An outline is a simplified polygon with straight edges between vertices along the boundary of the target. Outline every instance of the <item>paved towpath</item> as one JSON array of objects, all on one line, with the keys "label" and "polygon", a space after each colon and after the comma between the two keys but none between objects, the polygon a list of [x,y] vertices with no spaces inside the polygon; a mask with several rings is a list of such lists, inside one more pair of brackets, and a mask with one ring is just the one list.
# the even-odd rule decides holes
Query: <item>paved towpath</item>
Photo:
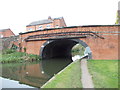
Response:
[{"label": "paved towpath", "polygon": [[83,87],[84,88],[94,88],[94,87],[91,75],[89,73],[87,65],[87,59],[82,59],[81,62],[81,67],[82,75],[81,79]]}]

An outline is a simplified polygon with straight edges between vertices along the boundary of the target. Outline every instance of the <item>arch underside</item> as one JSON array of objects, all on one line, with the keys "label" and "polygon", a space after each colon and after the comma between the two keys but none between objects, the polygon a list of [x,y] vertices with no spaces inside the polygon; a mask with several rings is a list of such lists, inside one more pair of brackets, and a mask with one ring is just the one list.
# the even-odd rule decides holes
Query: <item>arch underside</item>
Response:
[{"label": "arch underside", "polygon": [[46,44],[45,42],[41,48],[41,55],[42,59],[58,58],[71,58],[72,57],[71,52],[72,47],[77,44],[80,43],[81,44],[86,48],[88,45],[84,42],[82,40],[76,39],[62,39],[60,40],[52,40],[46,42]]}]

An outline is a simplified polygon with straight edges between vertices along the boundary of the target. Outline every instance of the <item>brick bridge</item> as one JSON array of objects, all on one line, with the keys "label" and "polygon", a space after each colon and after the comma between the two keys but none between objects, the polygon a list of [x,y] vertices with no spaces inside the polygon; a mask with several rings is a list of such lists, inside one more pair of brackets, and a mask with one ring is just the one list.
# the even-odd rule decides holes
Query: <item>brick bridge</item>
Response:
[{"label": "brick bridge", "polygon": [[118,54],[118,47],[120,44],[118,44],[118,36],[120,33],[118,30],[118,29],[120,26],[120,25],[91,25],[87,26],[76,26],[59,28],[47,29],[34,31],[22,33],[20,33],[19,38],[19,43],[20,51],[23,52],[24,52],[25,49],[23,48],[26,48],[26,52],[30,54],[34,54],[41,55],[43,59],[44,58],[62,57],[71,57],[71,50],[74,45],[79,43],[83,45],[85,47],[90,47],[90,48],[92,52],[89,52],[92,57],[92,59],[102,59],[113,60],[117,60],[119,59]]}]

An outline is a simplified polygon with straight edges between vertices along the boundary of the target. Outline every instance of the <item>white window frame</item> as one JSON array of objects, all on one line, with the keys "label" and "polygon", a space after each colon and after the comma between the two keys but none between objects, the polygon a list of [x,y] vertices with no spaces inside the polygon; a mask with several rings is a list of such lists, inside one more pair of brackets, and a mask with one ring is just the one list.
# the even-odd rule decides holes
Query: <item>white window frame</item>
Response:
[{"label": "white window frame", "polygon": [[49,24],[45,26],[47,27],[45,28],[50,28],[52,26]]},{"label": "white window frame", "polygon": [[39,29],[43,29],[43,26],[39,26]]},{"label": "white window frame", "polygon": [[32,31],[33,29],[32,28],[28,28],[28,31]]}]

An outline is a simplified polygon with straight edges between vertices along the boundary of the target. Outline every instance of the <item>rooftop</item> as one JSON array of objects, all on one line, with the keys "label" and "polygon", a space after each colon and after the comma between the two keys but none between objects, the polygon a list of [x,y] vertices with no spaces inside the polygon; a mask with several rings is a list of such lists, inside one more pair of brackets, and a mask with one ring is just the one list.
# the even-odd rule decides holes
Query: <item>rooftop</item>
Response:
[{"label": "rooftop", "polygon": [[[48,19],[41,20],[32,22],[28,25],[26,26],[32,26],[36,25],[45,24],[52,23],[54,19],[55,20],[58,19],[62,19],[63,17],[54,18],[48,17]],[[51,18],[51,19],[50,20],[50,18]]]},{"label": "rooftop", "polygon": [[3,32],[7,30],[10,30],[10,28],[6,28],[8,29],[0,29],[0,32]]}]

